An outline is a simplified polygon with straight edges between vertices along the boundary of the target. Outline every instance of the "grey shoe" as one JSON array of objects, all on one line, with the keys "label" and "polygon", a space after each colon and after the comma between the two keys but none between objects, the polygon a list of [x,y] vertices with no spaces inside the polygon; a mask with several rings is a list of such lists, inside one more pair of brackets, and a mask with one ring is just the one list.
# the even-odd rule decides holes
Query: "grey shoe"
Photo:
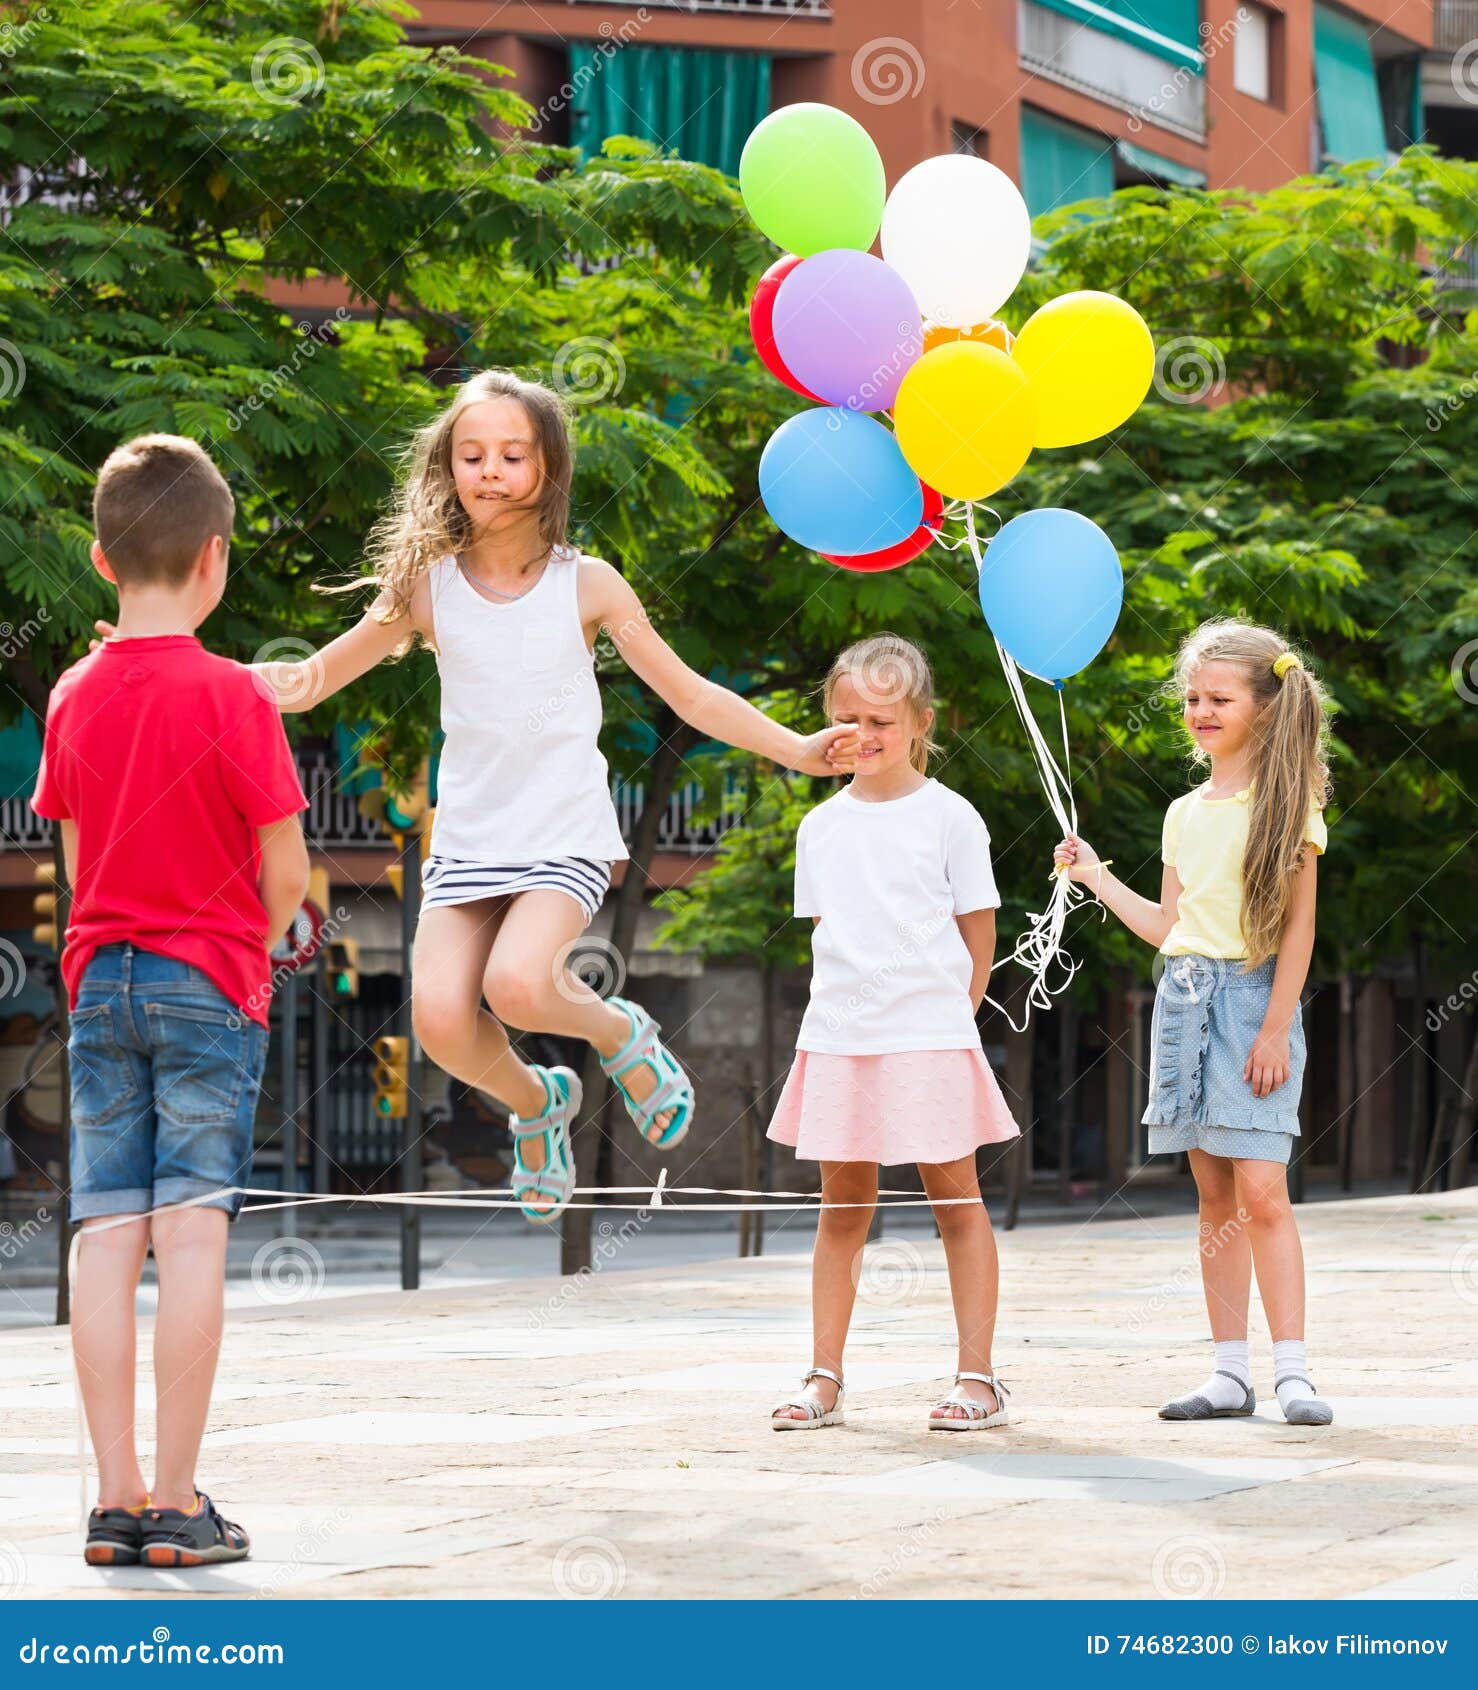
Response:
[{"label": "grey shoe", "polygon": [[1317,1391],[1310,1380],[1300,1375],[1287,1375],[1277,1381],[1278,1386],[1284,1383],[1298,1382],[1308,1387],[1309,1397],[1297,1399],[1290,1403],[1284,1411],[1287,1424],[1304,1426],[1319,1426],[1331,1424],[1333,1420],[1332,1407],[1318,1396]]},{"label": "grey shoe", "polygon": [[1214,1407],[1208,1398],[1196,1393],[1169,1401],[1159,1409],[1158,1414],[1161,1419],[1173,1421],[1185,1421],[1227,1417],[1244,1417],[1252,1414],[1256,1407],[1255,1393],[1250,1385],[1244,1385],[1237,1376],[1223,1369],[1217,1369],[1215,1373],[1233,1380],[1245,1393],[1243,1405],[1236,1407]]}]

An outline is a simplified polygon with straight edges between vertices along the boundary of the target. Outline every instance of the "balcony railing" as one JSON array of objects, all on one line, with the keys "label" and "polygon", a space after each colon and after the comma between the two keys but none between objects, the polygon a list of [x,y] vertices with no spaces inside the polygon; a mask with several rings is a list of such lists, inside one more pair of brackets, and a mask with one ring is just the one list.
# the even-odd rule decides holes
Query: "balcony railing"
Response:
[{"label": "balcony railing", "polygon": [[[309,752],[297,757],[299,773],[310,804],[303,823],[309,845],[328,851],[385,847],[391,842],[377,824],[361,815],[353,796],[339,790],[337,761],[326,752]],[[698,785],[685,786],[672,793],[658,828],[657,850],[698,856],[711,849],[742,814],[743,793],[735,783],[727,787],[721,815],[712,823],[694,820],[703,795]],[[25,797],[0,800],[0,850],[21,849],[35,854],[50,848],[51,823],[35,815]],[[613,782],[612,794],[623,836],[630,843],[645,805],[645,788]]]},{"label": "balcony railing", "polygon": [[1478,0],[1437,0],[1434,13],[1434,52],[1458,52],[1478,40]]}]

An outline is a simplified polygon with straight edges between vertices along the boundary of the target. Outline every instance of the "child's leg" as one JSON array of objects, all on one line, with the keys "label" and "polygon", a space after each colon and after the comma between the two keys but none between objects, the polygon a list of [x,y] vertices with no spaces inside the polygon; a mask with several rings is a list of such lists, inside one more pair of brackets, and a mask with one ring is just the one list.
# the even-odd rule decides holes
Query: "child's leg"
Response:
[{"label": "child's leg", "polygon": [[1202,1279],[1212,1336],[1216,1342],[1247,1339],[1252,1257],[1245,1225],[1247,1216],[1239,1203],[1234,1161],[1198,1150],[1190,1150],[1189,1157],[1199,1196],[1199,1253]]},{"label": "child's leg", "polygon": [[[491,1094],[521,1116],[535,1116],[545,1107],[546,1094],[541,1080],[513,1050],[503,1026],[482,1007],[483,977],[495,937],[508,912],[509,901],[488,899],[462,905],[434,907],[422,913],[417,930],[413,958],[413,1017],[416,1034],[430,1060],[464,1082]],[[543,1154],[537,1141],[530,1147]]]},{"label": "child's leg", "polygon": [[1252,1258],[1246,1227],[1247,1215],[1239,1204],[1234,1162],[1193,1148],[1188,1154],[1199,1195],[1199,1254],[1203,1287],[1215,1349],[1215,1365],[1208,1378],[1191,1392],[1164,1404],[1158,1413],[1165,1419],[1199,1419],[1250,1412],[1253,1402],[1247,1332]]},{"label": "child's leg", "polygon": [[[992,1349],[998,1297],[998,1256],[988,1214],[980,1198],[974,1155],[944,1164],[919,1166],[945,1251],[958,1338],[958,1371],[993,1373]],[[988,1405],[993,1413],[1000,1405],[989,1386],[970,1380],[961,1381],[956,1390]],[[962,1406],[941,1411],[949,1418],[968,1418]]]},{"label": "child's leg", "polygon": [[194,1507],[196,1464],[208,1413],[221,1336],[228,1216],[222,1208],[201,1206],[157,1213],[152,1220],[152,1240],[159,1285],[154,1351],[157,1404],[156,1482],[150,1497],[154,1506],[189,1511]]},{"label": "child's leg", "polygon": [[[493,942],[484,977],[483,992],[496,1017],[520,1029],[585,1039],[604,1057],[613,1057],[631,1039],[631,1024],[626,1015],[609,1004],[565,966],[565,958],[588,924],[578,902],[561,892],[540,889],[515,895]],[[640,1064],[622,1079],[638,1104],[652,1092],[658,1081],[647,1064]],[[674,1112],[665,1110],[654,1122],[650,1137],[659,1138]]]},{"label": "child's leg", "polygon": [[92,1226],[85,1226],[79,1252],[71,1315],[71,1337],[86,1417],[99,1471],[99,1507],[137,1507],[148,1495],[135,1445],[135,1297],[148,1242],[148,1221],[142,1214],[125,1224],[99,1229],[98,1223],[111,1217],[98,1217]]},{"label": "child's leg", "polygon": [[1288,1421],[1301,1425],[1326,1425],[1334,1419],[1332,1407],[1319,1397],[1312,1383],[1304,1338],[1305,1280],[1301,1241],[1287,1190],[1286,1167],[1280,1163],[1239,1158],[1234,1164],[1239,1205],[1246,1217],[1259,1288],[1272,1335],[1276,1395]]},{"label": "child's leg", "polygon": [[[862,1254],[877,1197],[878,1171],[876,1163],[822,1162],[823,1207],[820,1213],[813,1262],[813,1366],[825,1367],[844,1378],[843,1353],[854,1305]],[[830,1379],[815,1378],[803,1389],[816,1397],[827,1412],[836,1406],[837,1387]],[[805,1410],[782,1405],[774,1413],[804,1420]],[[832,1208],[830,1204],[857,1206]]]}]

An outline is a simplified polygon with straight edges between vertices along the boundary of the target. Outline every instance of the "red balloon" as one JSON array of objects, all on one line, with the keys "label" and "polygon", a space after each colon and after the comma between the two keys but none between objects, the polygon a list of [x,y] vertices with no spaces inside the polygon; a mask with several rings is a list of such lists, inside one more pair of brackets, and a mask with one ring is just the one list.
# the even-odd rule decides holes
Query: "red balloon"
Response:
[{"label": "red balloon", "polygon": [[750,307],[750,324],[752,336],[758,355],[769,372],[790,389],[819,405],[827,402],[798,382],[789,370],[779,352],[772,331],[772,321],[775,301],[781,284],[794,268],[804,260],[798,255],[785,255],[768,269],[758,283]]},{"label": "red balloon", "polygon": [[905,540],[875,553],[851,556],[834,556],[830,554],[819,554],[835,565],[858,572],[882,572],[905,564],[923,553],[933,542],[942,527],[944,506],[943,497],[934,489],[921,481],[924,508],[920,527]]}]

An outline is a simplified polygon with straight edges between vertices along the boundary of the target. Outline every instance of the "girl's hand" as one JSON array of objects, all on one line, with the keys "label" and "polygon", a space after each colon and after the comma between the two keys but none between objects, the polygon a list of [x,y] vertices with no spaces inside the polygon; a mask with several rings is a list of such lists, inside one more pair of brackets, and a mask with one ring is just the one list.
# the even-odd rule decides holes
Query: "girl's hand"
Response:
[{"label": "girl's hand", "polygon": [[811,775],[838,776],[856,771],[860,734],[855,724],[841,724],[825,728],[804,739],[802,757],[792,765],[797,771]]},{"label": "girl's hand", "polygon": [[1287,1081],[1289,1072],[1289,1038],[1287,1032],[1281,1033],[1263,1028],[1257,1035],[1244,1068],[1244,1078],[1250,1085],[1256,1098],[1267,1097]]},{"label": "girl's hand", "polygon": [[1078,836],[1069,833],[1054,850],[1054,861],[1059,867],[1066,866],[1069,880],[1083,882],[1100,869],[1100,859],[1096,851],[1085,841]]},{"label": "girl's hand", "polygon": [[104,620],[100,619],[95,621],[94,628],[101,637],[89,641],[89,652],[96,650],[106,640],[116,636],[116,626]]}]

